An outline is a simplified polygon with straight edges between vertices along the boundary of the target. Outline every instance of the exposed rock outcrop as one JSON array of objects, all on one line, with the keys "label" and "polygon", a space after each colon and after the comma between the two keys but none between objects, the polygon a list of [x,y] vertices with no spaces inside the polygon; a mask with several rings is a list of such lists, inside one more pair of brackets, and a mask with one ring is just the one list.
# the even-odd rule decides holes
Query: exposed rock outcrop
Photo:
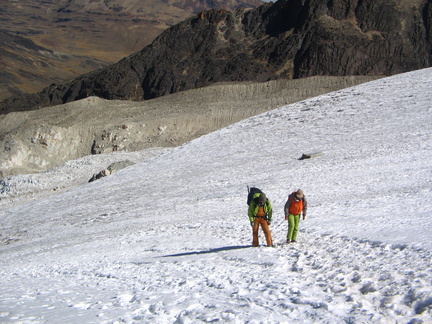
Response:
[{"label": "exposed rock outcrop", "polygon": [[112,164],[105,169],[95,174],[90,178],[89,182],[92,182],[98,180],[102,178],[110,175],[129,166],[131,166],[135,164],[134,162],[127,160],[123,161],[116,162]]},{"label": "exposed rock outcrop", "polygon": [[314,75],[389,75],[431,66],[431,0],[280,0],[275,3],[269,3],[255,9],[234,11],[218,10],[206,11],[167,30],[150,45],[113,65],[81,76],[64,84],[53,85],[36,94],[12,98],[1,103],[0,108],[3,113],[13,111],[30,109],[69,102],[92,96],[110,99],[142,100],[154,98],[180,91],[209,85],[216,82],[235,81],[265,81],[281,78],[301,78]]}]

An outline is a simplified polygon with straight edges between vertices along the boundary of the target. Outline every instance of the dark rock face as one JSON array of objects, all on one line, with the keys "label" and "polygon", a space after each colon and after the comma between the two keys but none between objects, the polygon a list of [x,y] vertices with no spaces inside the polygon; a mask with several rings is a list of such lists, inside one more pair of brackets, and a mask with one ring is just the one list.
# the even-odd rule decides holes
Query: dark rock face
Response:
[{"label": "dark rock face", "polygon": [[426,41],[429,54],[429,63],[432,62],[432,0],[428,0],[427,4],[424,6],[423,13],[423,18],[424,24],[426,31]]},{"label": "dark rock face", "polygon": [[432,0],[281,0],[275,3],[269,3],[254,9],[231,12],[223,10],[206,11],[167,30],[150,45],[113,65],[81,76],[64,84],[51,86],[40,93],[8,99],[0,104],[3,113],[15,110],[26,110],[44,106],[64,103],[92,96],[97,96],[108,99],[145,100],[184,90],[205,86],[216,82],[233,81],[264,81],[280,78],[300,78],[315,75],[390,75],[431,66],[432,58]]}]

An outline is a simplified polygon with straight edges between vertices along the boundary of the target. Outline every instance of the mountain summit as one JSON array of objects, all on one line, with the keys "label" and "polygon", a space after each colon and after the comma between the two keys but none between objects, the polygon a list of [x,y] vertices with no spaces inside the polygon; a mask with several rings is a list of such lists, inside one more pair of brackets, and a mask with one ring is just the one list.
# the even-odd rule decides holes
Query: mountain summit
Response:
[{"label": "mountain summit", "polygon": [[316,75],[390,75],[431,66],[432,58],[432,0],[409,0],[350,0],[346,1],[308,0],[281,0],[275,3],[265,4],[255,9],[240,9],[233,12],[221,9],[205,11],[170,28],[163,33],[151,44],[140,51],[110,66],[88,73],[66,83],[50,86],[39,93],[7,99],[0,104],[2,113],[30,109],[69,102],[92,96],[110,99],[145,100],[184,90],[206,86],[216,82],[237,81],[265,81],[281,78],[293,79]]}]

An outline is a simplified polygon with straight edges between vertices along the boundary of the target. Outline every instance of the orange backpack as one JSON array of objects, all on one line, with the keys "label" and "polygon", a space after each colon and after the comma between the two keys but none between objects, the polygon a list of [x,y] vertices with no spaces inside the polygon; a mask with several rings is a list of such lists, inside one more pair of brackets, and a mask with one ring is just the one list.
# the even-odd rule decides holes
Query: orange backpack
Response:
[{"label": "orange backpack", "polygon": [[303,199],[298,200],[298,201],[292,198],[290,198],[291,202],[290,209],[289,208],[289,213],[295,215],[300,215],[303,210],[304,206],[303,201]]}]

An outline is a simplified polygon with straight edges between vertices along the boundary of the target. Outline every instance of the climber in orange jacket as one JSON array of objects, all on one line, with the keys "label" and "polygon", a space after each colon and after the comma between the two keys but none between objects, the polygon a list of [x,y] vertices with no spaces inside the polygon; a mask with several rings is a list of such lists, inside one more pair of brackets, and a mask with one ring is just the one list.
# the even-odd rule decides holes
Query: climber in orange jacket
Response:
[{"label": "climber in orange jacket", "polygon": [[288,220],[288,226],[287,243],[292,243],[296,242],[297,238],[299,225],[300,221],[301,214],[304,221],[306,219],[307,203],[306,198],[302,190],[298,189],[297,191],[290,194],[284,208],[285,220]]}]

